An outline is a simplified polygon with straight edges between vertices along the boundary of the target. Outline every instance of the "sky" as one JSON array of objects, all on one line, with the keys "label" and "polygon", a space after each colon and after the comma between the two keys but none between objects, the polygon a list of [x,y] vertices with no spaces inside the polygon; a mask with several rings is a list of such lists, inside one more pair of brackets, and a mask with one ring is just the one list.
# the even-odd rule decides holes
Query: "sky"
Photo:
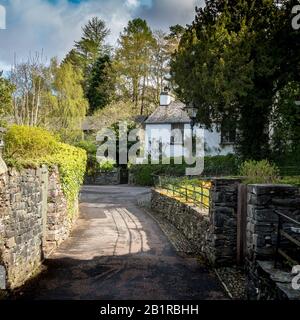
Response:
[{"label": "sky", "polygon": [[134,18],[139,17],[146,19],[150,26],[154,30],[161,29],[167,31],[169,26],[176,24],[186,25],[191,23],[195,15],[195,7],[203,5],[204,0],[0,0],[0,5],[4,6],[6,11],[6,30],[0,30],[0,70],[8,71],[13,63],[15,56],[18,62],[26,60],[29,54],[43,51],[45,60],[55,56],[61,60],[72,47],[75,40],[79,40],[81,35],[81,28],[92,16],[97,16],[104,20],[111,31],[108,41],[111,45],[115,45],[119,35],[130,20]]}]

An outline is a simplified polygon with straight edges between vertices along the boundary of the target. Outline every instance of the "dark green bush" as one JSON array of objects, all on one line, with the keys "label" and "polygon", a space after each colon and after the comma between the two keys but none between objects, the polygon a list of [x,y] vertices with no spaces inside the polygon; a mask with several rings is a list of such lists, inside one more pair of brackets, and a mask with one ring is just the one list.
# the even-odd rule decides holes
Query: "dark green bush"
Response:
[{"label": "dark green bush", "polygon": [[240,162],[236,155],[228,154],[230,155],[222,156],[209,156],[205,157],[204,165],[204,169],[203,176],[228,176],[237,175],[239,170]]},{"label": "dark green bush", "polygon": [[[150,186],[154,184],[154,180],[153,176],[158,175],[180,176],[184,176],[186,173],[186,168],[193,167],[188,165],[184,163],[179,165],[174,163],[174,159],[169,160],[171,163],[166,165],[162,164],[143,164],[131,165],[129,169],[131,173],[134,177],[135,183],[141,185],[145,185]],[[225,156],[205,157],[204,166],[204,173],[200,176],[232,175],[236,175],[238,172],[239,163],[236,157],[232,155]]]},{"label": "dark green bush", "polygon": [[99,170],[99,164],[96,158],[97,146],[93,142],[87,141],[81,141],[75,145],[80,148],[85,150],[87,154],[87,159],[86,174],[89,176],[94,176]]}]

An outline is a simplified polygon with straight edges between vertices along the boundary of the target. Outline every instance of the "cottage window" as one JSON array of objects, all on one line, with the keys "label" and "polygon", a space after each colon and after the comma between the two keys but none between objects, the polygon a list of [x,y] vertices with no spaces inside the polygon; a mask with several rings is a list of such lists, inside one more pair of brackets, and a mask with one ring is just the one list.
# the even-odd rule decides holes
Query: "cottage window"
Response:
[{"label": "cottage window", "polygon": [[221,144],[225,144],[223,145],[230,144],[234,144],[236,141],[236,128],[229,125],[228,123],[224,122],[221,127]]},{"label": "cottage window", "polygon": [[[172,134],[171,137],[171,145],[175,145],[177,144],[181,145],[183,144],[184,136],[184,124],[180,123],[175,123],[171,125]],[[174,131],[172,130],[176,130],[174,135]]]}]

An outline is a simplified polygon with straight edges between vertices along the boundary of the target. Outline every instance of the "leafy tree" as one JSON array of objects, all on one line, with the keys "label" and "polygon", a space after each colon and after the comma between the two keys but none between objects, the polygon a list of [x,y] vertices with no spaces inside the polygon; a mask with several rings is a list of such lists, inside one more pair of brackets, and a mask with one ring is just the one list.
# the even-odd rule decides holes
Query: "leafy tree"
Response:
[{"label": "leafy tree", "polygon": [[224,0],[212,1],[208,0],[204,8],[197,9],[197,14],[195,20],[182,37],[178,51],[172,62],[172,76],[179,96],[187,102],[192,102],[199,108],[198,119],[209,127],[215,122],[220,123],[226,118],[231,120],[232,125],[237,125],[239,134],[238,149],[243,158],[263,159],[269,155],[269,118],[274,94],[276,77],[278,52],[274,32],[278,26],[278,19],[281,11],[272,0],[258,0],[250,2],[243,0]]},{"label": "leafy tree", "polygon": [[71,63],[65,62],[60,65],[53,59],[51,68],[54,79],[53,84],[54,98],[52,108],[52,122],[50,125],[54,130],[60,133],[64,141],[73,142],[81,132],[81,124],[86,114],[88,106],[87,100],[85,99],[83,90],[81,84],[83,78],[81,73],[77,70],[74,69]]},{"label": "leafy tree", "polygon": [[115,78],[114,73],[112,69],[112,64],[109,55],[105,55],[98,58],[92,69],[91,74],[87,82],[88,84],[86,95],[89,102],[89,110],[90,114],[99,109],[102,109],[112,101],[115,91]]},{"label": "leafy tree", "polygon": [[82,85],[86,99],[88,99],[91,113],[97,109],[103,107],[110,102],[114,87],[109,54],[109,47],[105,44],[105,40],[110,31],[106,26],[105,22],[97,17],[93,17],[82,29],[83,34],[80,40],[75,42],[74,48],[69,52],[64,60],[65,63],[71,63],[75,69],[83,74]]},{"label": "leafy tree", "polygon": [[184,27],[178,24],[177,25],[171,26],[169,29],[170,32],[169,33],[166,38],[168,40],[168,44],[169,48],[168,50],[170,54],[173,53],[178,50],[178,47],[180,43],[180,41],[186,30]]},{"label": "leafy tree", "polygon": [[291,164],[292,165],[298,164],[300,160],[300,115],[300,82],[289,82],[285,87],[278,91],[274,103],[272,115],[272,129],[273,127],[272,143],[273,159],[281,165]]},{"label": "leafy tree", "polygon": [[7,115],[10,115],[12,111],[12,101],[13,85],[6,79],[2,76],[2,72],[0,72],[0,125],[2,120],[3,122],[3,117]]},{"label": "leafy tree", "polygon": [[140,107],[140,115],[144,112],[146,93],[150,71],[151,56],[151,52],[155,42],[153,34],[146,21],[139,18],[128,22],[128,26],[124,28],[124,30],[119,39],[119,47],[116,52],[116,59],[115,68],[118,73],[119,78],[119,82],[121,86],[121,92],[131,99],[137,111]]},{"label": "leafy tree", "polygon": [[70,51],[65,60],[66,62],[70,62],[75,66],[80,66],[84,74],[85,75],[89,73],[93,67],[94,64],[101,55],[105,54],[107,50],[107,46],[105,44],[105,38],[109,35],[110,31],[106,26],[105,22],[97,17],[93,17],[82,29],[83,34],[80,40],[75,42],[75,47]]}]

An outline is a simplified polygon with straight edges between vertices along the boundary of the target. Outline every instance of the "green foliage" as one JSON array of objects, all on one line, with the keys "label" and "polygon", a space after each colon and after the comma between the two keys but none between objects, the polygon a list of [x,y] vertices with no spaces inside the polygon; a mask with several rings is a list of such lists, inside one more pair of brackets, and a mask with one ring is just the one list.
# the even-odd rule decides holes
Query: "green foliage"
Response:
[{"label": "green foliage", "polygon": [[[115,69],[119,77],[119,81],[122,86],[122,91],[127,93],[127,97],[131,99],[137,109],[140,105],[140,114],[143,114],[144,101],[146,86],[146,80],[150,74],[151,58],[151,50],[155,43],[155,41],[151,30],[146,21],[139,18],[129,21],[128,26],[124,30],[119,39],[119,47],[116,52],[116,56]],[[128,88],[130,88],[128,92]]]},{"label": "green foliage", "polygon": [[17,161],[23,161],[37,159],[54,153],[57,145],[57,140],[52,134],[45,130],[40,128],[27,126],[23,126],[13,125],[8,130],[4,138],[5,142],[5,152],[4,156],[7,158],[13,159]]},{"label": "green foliage", "polygon": [[1,117],[6,115],[10,113],[12,109],[12,93],[14,88],[12,84],[9,81],[2,77],[2,73],[0,71],[0,120],[1,118]]},{"label": "green foliage", "polygon": [[71,50],[65,59],[65,62],[69,62],[75,67],[80,68],[84,75],[88,77],[88,75],[97,59],[107,50],[103,42],[110,32],[110,31],[106,26],[105,22],[97,17],[94,17],[88,21],[88,22],[82,29],[82,36],[80,40],[75,42],[75,48]]},{"label": "green foliage", "polygon": [[59,170],[60,176],[60,182],[61,182],[63,191],[67,199],[68,203],[69,212],[70,214],[74,213],[74,206],[80,190],[80,188],[83,182],[84,176],[86,169],[87,156],[85,150],[78,148],[62,143],[57,142],[55,153],[40,159],[39,161],[41,164],[45,164],[49,166],[57,165]]},{"label": "green foliage", "polygon": [[185,173],[185,168],[188,166],[185,164],[175,165],[173,161],[169,165],[165,164],[143,164],[129,165],[129,169],[134,178],[136,184],[144,186],[150,186],[154,184],[155,175],[164,175],[183,176]]},{"label": "green foliage", "polygon": [[300,187],[300,176],[285,176],[287,177],[283,177],[279,182],[283,184],[295,185],[296,186]]},{"label": "green foliage", "polygon": [[[180,164],[175,164],[173,158],[172,158],[169,165],[159,164],[138,164],[129,166],[130,171],[133,175],[136,183],[140,185],[153,185],[154,181],[154,175],[158,175],[177,176],[181,177],[185,176],[186,172],[186,168],[193,167],[184,163]],[[237,159],[234,155],[225,156],[205,157],[204,162],[204,171],[202,176],[231,175],[235,175],[238,173],[238,169],[239,163]]]},{"label": "green foliage", "polygon": [[[238,128],[238,150],[243,159],[254,159],[258,160],[271,157],[268,131],[273,99],[278,89],[290,78],[296,78],[296,67],[299,63],[299,48],[294,44],[287,44],[285,38],[290,37],[297,43],[296,37],[300,33],[291,30],[290,23],[291,5],[278,7],[273,0],[256,0],[252,1],[238,0],[207,0],[205,7],[197,9],[197,14],[193,23],[186,29],[177,52],[173,57],[171,65],[171,74],[179,97],[186,102],[193,102],[198,109],[198,120],[209,127],[217,121],[220,125],[225,118],[231,120],[231,125]],[[290,61],[285,57],[290,56]],[[284,69],[285,75],[281,75]]]},{"label": "green foliage", "polygon": [[87,141],[83,140],[85,141],[81,141],[75,145],[80,148],[85,150],[87,154],[87,161],[86,174],[89,176],[94,176],[99,170],[99,164],[96,157],[97,147],[93,142]]},{"label": "green foliage", "polygon": [[111,31],[106,26],[105,22],[97,17],[93,17],[82,29],[82,36],[80,40],[75,42],[74,48],[69,52],[64,60],[65,63],[69,63],[78,71],[82,73],[83,77],[81,84],[84,91],[85,97],[89,100],[91,109],[93,111],[106,105],[109,101],[113,87],[113,78],[107,60],[110,49],[105,44],[105,39]]},{"label": "green foliage", "polygon": [[277,183],[279,180],[279,170],[277,166],[269,163],[267,160],[263,160],[259,161],[247,161],[242,164],[240,168],[240,175],[246,178],[245,182],[249,184],[256,184],[273,183]]},{"label": "green foliage", "polygon": [[110,58],[107,54],[98,58],[96,62],[93,66],[88,81],[87,80],[86,96],[89,102],[89,112],[90,114],[94,113],[97,109],[102,109],[106,106],[111,102],[114,95],[115,85],[115,79],[112,67]]},{"label": "green foliage", "polygon": [[35,127],[13,125],[10,127],[5,136],[5,151],[4,156],[7,163],[18,168],[25,167],[38,167],[42,165],[48,165],[49,167],[58,166],[62,187],[68,202],[69,212],[72,213],[74,208],[74,204],[79,192],[80,187],[83,181],[86,166],[87,156],[85,150],[62,143],[53,135],[47,131],[43,129]]},{"label": "green foliage", "polygon": [[273,160],[281,166],[293,165],[298,166],[300,159],[300,125],[299,127],[300,119],[300,107],[299,103],[295,103],[295,101],[299,101],[300,93],[300,82],[291,81],[278,92],[277,96],[274,100],[273,121],[274,132],[272,138],[272,148],[273,152],[272,156]]},{"label": "green foliage", "polygon": [[238,159],[236,155],[230,154],[229,155],[223,156],[209,156],[205,157],[204,164],[204,170],[203,175],[206,176],[214,176],[225,175],[229,176],[236,175],[238,174],[240,162],[239,157]]},{"label": "green foliage", "polygon": [[105,172],[110,172],[114,171],[116,166],[116,162],[114,160],[108,159],[106,160],[104,160],[100,162],[99,167],[100,171]]}]

